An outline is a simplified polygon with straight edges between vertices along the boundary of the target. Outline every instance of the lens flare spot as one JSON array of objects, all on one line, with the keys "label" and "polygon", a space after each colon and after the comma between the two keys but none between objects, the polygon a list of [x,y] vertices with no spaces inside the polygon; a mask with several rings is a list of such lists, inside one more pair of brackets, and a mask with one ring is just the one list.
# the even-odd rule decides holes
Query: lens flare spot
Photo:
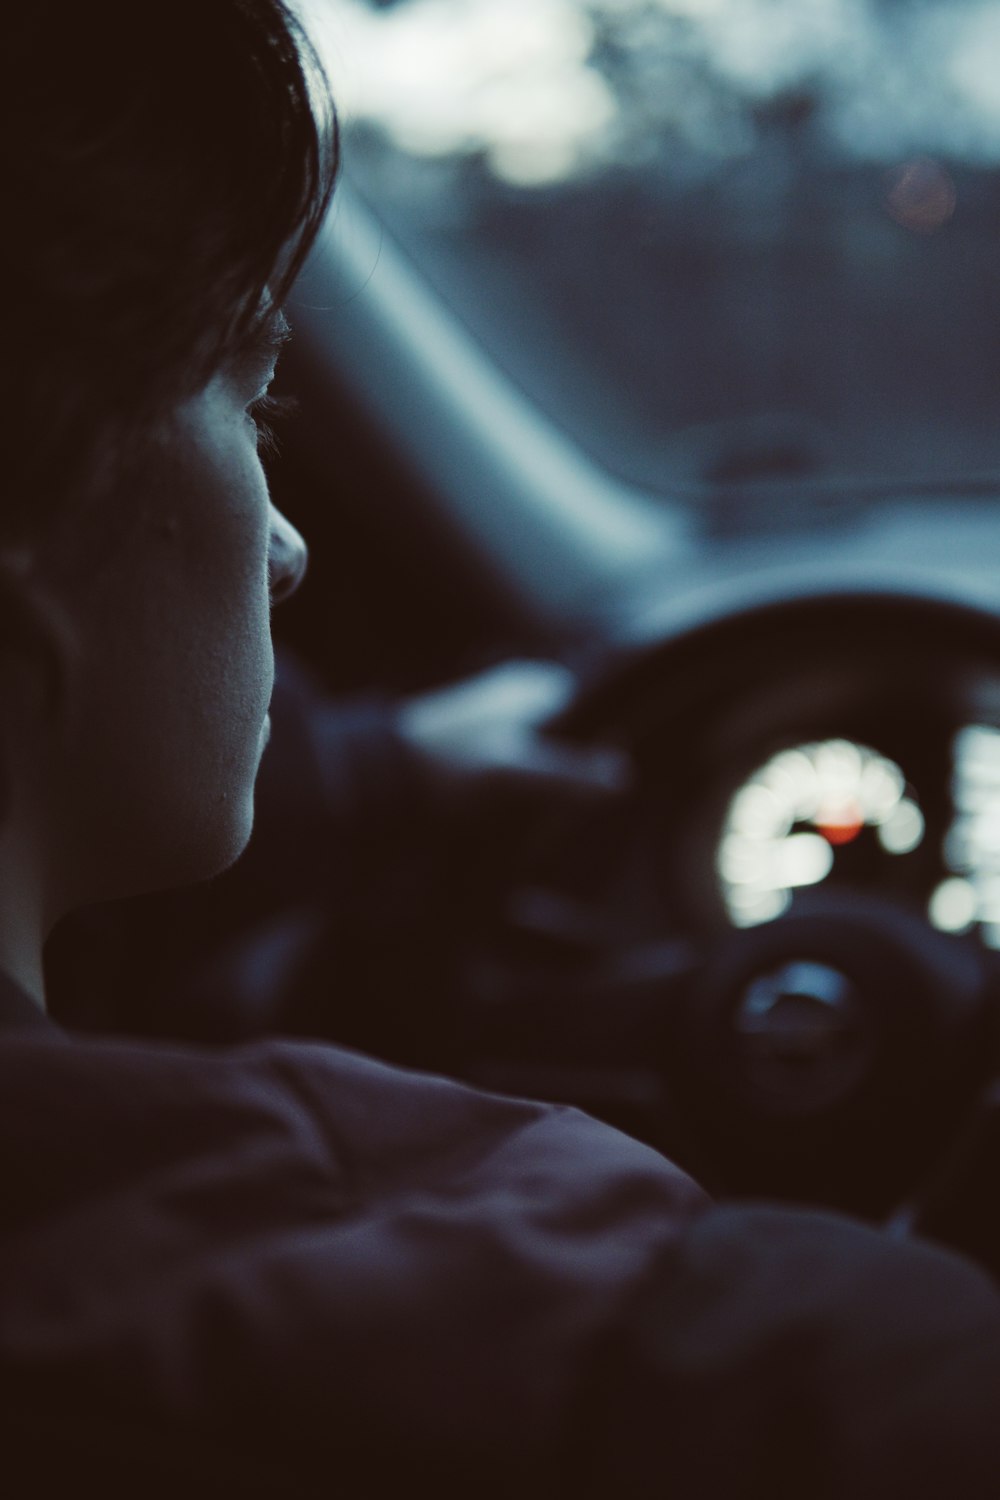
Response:
[{"label": "lens flare spot", "polygon": [[941,163],[928,157],[918,157],[897,168],[890,176],[885,199],[889,215],[903,227],[917,234],[930,235],[942,229],[954,215],[958,200],[957,190],[953,179]]}]

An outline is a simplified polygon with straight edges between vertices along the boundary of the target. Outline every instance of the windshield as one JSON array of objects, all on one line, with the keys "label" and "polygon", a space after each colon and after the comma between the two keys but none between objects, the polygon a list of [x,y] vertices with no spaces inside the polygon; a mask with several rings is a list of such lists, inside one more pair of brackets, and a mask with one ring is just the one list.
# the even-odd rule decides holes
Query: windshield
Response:
[{"label": "windshield", "polygon": [[1000,349],[996,346],[1000,253],[1000,9],[992,0],[390,0],[316,0],[313,15],[344,118],[346,173],[507,374],[609,471],[651,489],[696,497],[707,486],[968,480],[1000,471]]}]

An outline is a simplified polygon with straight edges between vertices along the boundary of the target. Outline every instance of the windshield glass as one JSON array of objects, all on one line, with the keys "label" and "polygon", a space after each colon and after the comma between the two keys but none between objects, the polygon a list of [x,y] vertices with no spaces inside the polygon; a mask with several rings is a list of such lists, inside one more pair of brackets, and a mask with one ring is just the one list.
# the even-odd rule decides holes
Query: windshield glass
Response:
[{"label": "windshield glass", "polygon": [[613,474],[666,493],[723,485],[971,479],[1000,470],[1000,356],[996,335],[1000,254],[1000,11],[994,0],[397,0],[317,0],[312,11],[344,119],[346,171],[391,232],[518,385]]}]

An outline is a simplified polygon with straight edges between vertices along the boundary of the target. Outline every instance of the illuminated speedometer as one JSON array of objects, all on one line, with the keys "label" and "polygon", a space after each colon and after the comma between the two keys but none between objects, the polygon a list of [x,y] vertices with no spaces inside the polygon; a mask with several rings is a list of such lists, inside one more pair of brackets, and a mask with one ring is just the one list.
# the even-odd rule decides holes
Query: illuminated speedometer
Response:
[{"label": "illuminated speedometer", "polygon": [[750,777],[730,801],[718,849],[717,871],[726,908],[734,925],[749,926],[775,919],[785,911],[796,889],[819,884],[874,842],[881,855],[903,856],[918,848],[925,834],[924,818],[898,765],[876,751],[845,739],[833,739],[782,750]]}]

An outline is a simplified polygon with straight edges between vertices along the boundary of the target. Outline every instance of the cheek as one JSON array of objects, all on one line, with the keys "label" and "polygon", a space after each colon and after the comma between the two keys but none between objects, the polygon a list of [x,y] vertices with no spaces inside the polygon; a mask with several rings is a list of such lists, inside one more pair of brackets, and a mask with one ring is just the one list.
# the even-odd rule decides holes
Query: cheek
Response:
[{"label": "cheek", "polygon": [[267,575],[268,499],[262,473],[249,459],[239,435],[228,447],[205,443],[159,474],[155,492],[149,491],[135,524],[109,568],[103,600],[100,651],[113,666],[103,673],[108,691],[118,700],[117,715],[127,719],[128,738],[179,809],[186,791],[203,809],[206,801],[239,797],[255,772],[261,729],[273,684]]},{"label": "cheek", "polygon": [[229,438],[190,442],[183,451],[165,451],[100,532],[104,544],[92,563],[81,558],[67,566],[67,592],[79,644],[65,686],[65,794],[58,821],[68,857],[91,900],[212,876],[238,855],[248,836],[253,814],[253,795],[273,677],[267,569],[269,508],[265,482],[241,429]]},{"label": "cheek", "polygon": [[201,706],[210,713],[214,703],[225,712],[233,729],[256,733],[270,697],[273,673],[268,582],[268,500],[262,481],[250,472],[237,496],[224,490],[214,526],[201,533],[182,571],[188,586],[178,608],[188,619],[184,633],[193,664],[203,679],[209,698]]}]

